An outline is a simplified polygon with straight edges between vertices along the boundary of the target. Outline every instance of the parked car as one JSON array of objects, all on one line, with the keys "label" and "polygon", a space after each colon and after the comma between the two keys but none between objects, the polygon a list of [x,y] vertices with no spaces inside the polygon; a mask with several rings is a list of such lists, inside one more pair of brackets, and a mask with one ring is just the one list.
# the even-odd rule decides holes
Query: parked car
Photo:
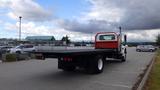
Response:
[{"label": "parked car", "polygon": [[2,59],[2,54],[9,52],[9,49],[13,47],[9,46],[0,46],[0,59]]},{"label": "parked car", "polygon": [[139,45],[136,47],[136,51],[139,52],[144,51],[153,52],[157,49],[152,45]]},{"label": "parked car", "polygon": [[15,47],[10,49],[10,53],[18,53],[21,54],[19,53],[24,53],[28,51],[35,51],[35,47],[32,45],[20,45]]},{"label": "parked car", "polygon": [[2,54],[8,52],[9,52],[10,48],[12,48],[12,46],[0,46],[0,54]]}]

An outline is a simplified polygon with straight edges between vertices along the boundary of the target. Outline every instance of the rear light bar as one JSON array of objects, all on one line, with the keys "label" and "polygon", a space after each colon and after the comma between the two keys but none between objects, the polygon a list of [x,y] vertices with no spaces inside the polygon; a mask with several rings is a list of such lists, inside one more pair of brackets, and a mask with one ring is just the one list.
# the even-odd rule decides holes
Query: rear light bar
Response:
[{"label": "rear light bar", "polygon": [[66,61],[70,61],[74,60],[70,57],[64,57],[62,58],[61,59],[61,60]]}]

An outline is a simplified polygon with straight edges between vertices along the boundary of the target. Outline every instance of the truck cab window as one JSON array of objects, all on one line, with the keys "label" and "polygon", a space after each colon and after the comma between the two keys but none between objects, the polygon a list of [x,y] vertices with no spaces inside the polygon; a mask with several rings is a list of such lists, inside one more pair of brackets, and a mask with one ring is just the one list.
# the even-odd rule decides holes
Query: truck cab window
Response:
[{"label": "truck cab window", "polygon": [[115,35],[100,35],[99,38],[99,40],[115,40]]}]

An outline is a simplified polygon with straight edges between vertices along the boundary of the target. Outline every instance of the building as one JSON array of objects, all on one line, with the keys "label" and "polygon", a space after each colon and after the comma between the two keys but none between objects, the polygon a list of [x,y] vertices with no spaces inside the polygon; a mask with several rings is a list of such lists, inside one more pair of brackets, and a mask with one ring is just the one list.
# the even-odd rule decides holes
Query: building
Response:
[{"label": "building", "polygon": [[25,38],[27,39],[26,40],[33,44],[37,45],[41,44],[42,45],[49,44],[50,45],[54,44],[56,40],[55,40],[54,36],[29,36]]}]

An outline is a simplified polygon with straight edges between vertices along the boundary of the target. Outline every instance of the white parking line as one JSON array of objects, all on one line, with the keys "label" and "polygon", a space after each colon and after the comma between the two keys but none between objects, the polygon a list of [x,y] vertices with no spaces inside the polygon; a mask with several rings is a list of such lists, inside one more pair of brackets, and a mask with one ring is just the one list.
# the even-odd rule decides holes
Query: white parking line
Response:
[{"label": "white parking line", "polygon": [[[113,70],[110,72],[120,73],[133,74],[137,74],[139,72],[136,71],[129,72],[125,71],[113,71]],[[142,71],[138,71],[140,72]]]},{"label": "white parking line", "polygon": [[102,82],[96,81],[92,82],[98,84],[100,84],[106,86],[121,87],[126,88],[127,88],[131,89],[132,87],[133,86],[119,84],[107,84]]}]

